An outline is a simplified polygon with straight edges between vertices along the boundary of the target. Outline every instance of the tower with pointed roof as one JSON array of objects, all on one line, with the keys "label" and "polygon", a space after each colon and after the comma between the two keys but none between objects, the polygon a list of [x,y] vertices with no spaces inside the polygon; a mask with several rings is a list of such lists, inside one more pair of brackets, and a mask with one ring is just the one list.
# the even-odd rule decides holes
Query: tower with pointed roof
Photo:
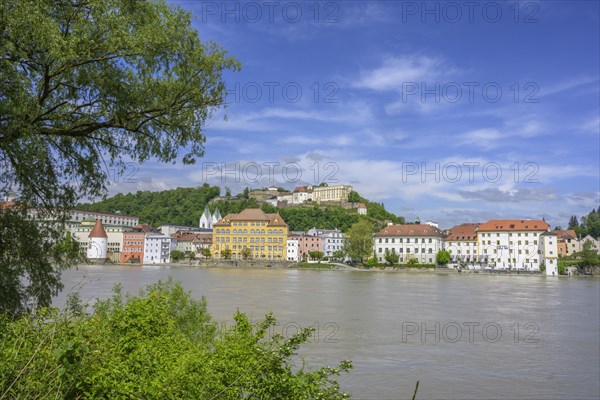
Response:
[{"label": "tower with pointed roof", "polygon": [[209,209],[207,204],[200,218],[199,223],[199,227],[205,229],[212,229],[214,224],[219,221],[222,217],[218,209],[214,210],[216,211],[212,215]]},{"label": "tower with pointed roof", "polygon": [[218,211],[218,207],[216,210],[215,208],[215,212],[212,216],[212,222],[211,227],[219,221],[222,217],[219,210]]},{"label": "tower with pointed roof", "polygon": [[102,224],[101,220],[97,219],[94,226],[88,236],[87,258],[91,260],[103,260],[107,258],[108,241],[108,237],[104,228]]},{"label": "tower with pointed roof", "polygon": [[212,217],[207,204],[200,218],[199,223],[199,227],[202,228],[207,229],[211,229],[212,227]]}]

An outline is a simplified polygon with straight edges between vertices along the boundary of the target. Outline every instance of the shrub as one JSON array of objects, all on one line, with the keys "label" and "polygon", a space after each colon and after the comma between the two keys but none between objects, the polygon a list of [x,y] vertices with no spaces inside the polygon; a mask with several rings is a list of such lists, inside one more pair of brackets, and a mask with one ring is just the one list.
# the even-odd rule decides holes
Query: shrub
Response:
[{"label": "shrub", "polygon": [[288,339],[278,335],[268,338],[266,333],[277,323],[270,314],[259,324],[251,324],[245,314],[235,313],[235,326],[220,333],[207,312],[205,299],[195,300],[181,286],[169,280],[149,286],[137,296],[123,296],[117,285],[113,298],[96,302],[92,313],[87,314],[77,301],[70,302],[69,311],[61,312],[55,309],[44,309],[35,316],[9,321],[6,316],[0,316],[0,397],[15,398],[124,398],[171,399],[215,398],[224,399],[254,398],[259,399],[286,398],[307,398],[340,399],[349,397],[340,388],[334,377],[352,368],[350,362],[344,361],[336,368],[325,367],[311,372],[302,368],[293,373],[292,357],[311,334],[311,329],[305,329]]}]

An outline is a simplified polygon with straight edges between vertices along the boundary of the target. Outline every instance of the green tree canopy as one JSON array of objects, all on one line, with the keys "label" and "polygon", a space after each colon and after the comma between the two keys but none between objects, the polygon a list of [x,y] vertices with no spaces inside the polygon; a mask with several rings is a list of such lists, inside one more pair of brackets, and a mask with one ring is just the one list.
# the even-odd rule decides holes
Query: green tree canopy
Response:
[{"label": "green tree canopy", "polygon": [[363,220],[352,225],[347,235],[346,248],[350,257],[363,261],[365,257],[367,257],[373,253],[373,226],[367,221]]},{"label": "green tree canopy", "polygon": [[[23,206],[51,214],[46,216],[36,215],[36,220],[43,218],[58,222],[53,226],[49,225],[40,235],[53,241],[57,240],[68,211],[80,198],[106,195],[109,169],[122,173],[127,162],[152,160],[192,164],[205,153],[202,129],[209,117],[223,104],[226,93],[222,74],[224,70],[239,70],[240,64],[213,41],[202,42],[191,25],[190,14],[162,0],[20,0],[0,2],[0,163],[0,198],[11,192],[16,192]],[[39,241],[26,240],[19,242],[0,240],[0,286],[3,292],[16,291],[21,299],[34,297],[41,306],[49,303],[49,296],[38,294],[57,291],[61,284],[55,273],[61,264],[45,264],[48,253]],[[16,217],[25,218],[22,213],[2,210],[0,217],[1,224]],[[24,225],[14,238],[24,238],[26,229]],[[19,249],[28,254],[25,258],[13,255]],[[37,263],[41,266],[32,273],[27,269]],[[20,230],[20,224],[6,223],[13,229]],[[42,290],[33,289],[36,285],[45,286]]]},{"label": "green tree canopy", "polygon": [[393,252],[386,252],[385,255],[385,259],[388,264],[392,265],[397,264],[399,260],[399,256],[397,253]]},{"label": "green tree canopy", "polygon": [[436,262],[440,265],[444,265],[448,264],[451,260],[451,255],[449,251],[443,250],[441,250],[437,252],[436,257]]}]

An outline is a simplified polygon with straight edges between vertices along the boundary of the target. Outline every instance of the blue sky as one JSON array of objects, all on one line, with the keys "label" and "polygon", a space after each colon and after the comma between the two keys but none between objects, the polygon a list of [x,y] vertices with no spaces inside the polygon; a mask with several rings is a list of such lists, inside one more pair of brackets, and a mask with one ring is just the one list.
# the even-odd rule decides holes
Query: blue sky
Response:
[{"label": "blue sky", "polygon": [[362,195],[411,220],[417,217],[438,221],[443,229],[458,223],[500,218],[545,218],[552,225],[565,226],[570,215],[583,215],[599,205],[600,81],[600,10],[598,1],[446,2],[359,1],[283,2],[229,2],[173,1],[193,13],[195,26],[202,40],[214,40],[242,62],[242,72],[226,74],[229,107],[214,116],[206,127],[206,156],[194,166],[145,164],[135,171],[136,183],[113,183],[110,192],[163,189],[209,183],[231,188],[232,192],[273,184],[287,188],[324,181],[351,184]]}]

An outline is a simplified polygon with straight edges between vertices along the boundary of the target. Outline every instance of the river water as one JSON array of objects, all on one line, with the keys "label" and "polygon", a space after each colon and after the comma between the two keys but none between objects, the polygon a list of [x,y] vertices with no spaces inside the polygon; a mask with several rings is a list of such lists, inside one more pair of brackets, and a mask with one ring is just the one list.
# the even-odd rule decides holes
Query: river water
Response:
[{"label": "river water", "polygon": [[215,268],[82,266],[78,269],[63,271],[64,292],[55,299],[55,305],[64,307],[66,291],[78,290],[83,300],[108,297],[114,284],[121,283],[124,289],[134,293],[145,285],[170,276],[179,281],[196,297],[206,296],[210,313],[225,325],[231,323],[233,313],[238,309],[257,321],[271,310],[279,322],[274,331],[289,336],[300,326],[313,326],[316,332],[310,343],[300,349],[308,365],[333,365],[344,359],[353,360],[354,370],[340,378],[343,389],[350,392],[355,399],[404,399],[411,398],[416,381],[421,381],[417,399],[600,399],[600,280],[515,275],[455,274],[259,269],[237,269]]}]

